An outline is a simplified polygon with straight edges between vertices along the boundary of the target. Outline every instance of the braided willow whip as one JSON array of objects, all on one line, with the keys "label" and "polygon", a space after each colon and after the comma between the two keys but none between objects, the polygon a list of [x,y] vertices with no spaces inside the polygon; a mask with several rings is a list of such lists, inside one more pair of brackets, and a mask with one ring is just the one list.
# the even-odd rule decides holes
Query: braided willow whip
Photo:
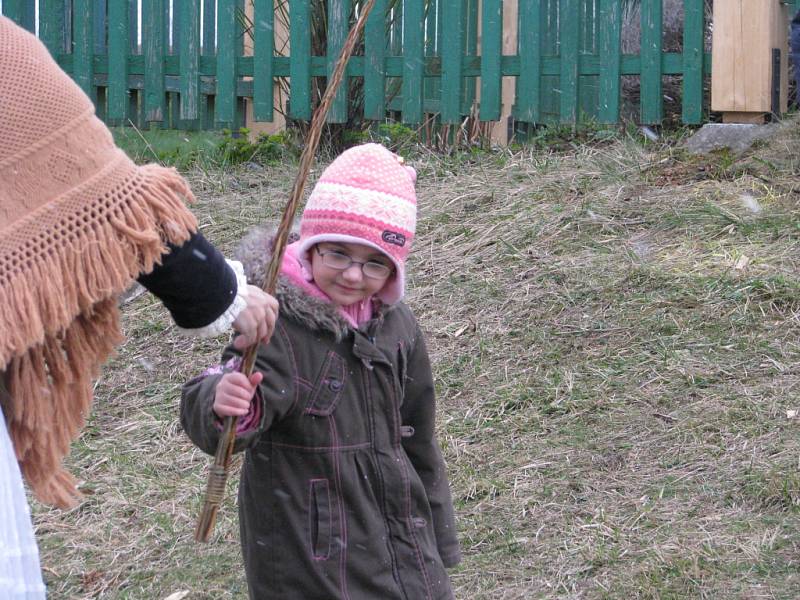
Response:
[{"label": "braided willow whip", "polygon": [[[268,293],[274,295],[284,252],[299,203],[303,195],[307,178],[318,146],[324,121],[335,94],[343,78],[346,65],[362,32],[367,18],[373,7],[375,0],[367,0],[356,23],[348,34],[323,97],[313,116],[306,144],[301,156],[299,171],[295,179],[289,200],[286,206],[274,241],[272,254],[265,279],[260,286]],[[222,433],[208,477],[204,505],[195,529],[195,541],[206,543],[214,527],[217,513],[223,498],[231,456],[233,452],[237,422],[237,417],[225,417]],[[258,342],[248,348],[244,355],[241,371],[248,376],[252,373],[258,348]]]}]

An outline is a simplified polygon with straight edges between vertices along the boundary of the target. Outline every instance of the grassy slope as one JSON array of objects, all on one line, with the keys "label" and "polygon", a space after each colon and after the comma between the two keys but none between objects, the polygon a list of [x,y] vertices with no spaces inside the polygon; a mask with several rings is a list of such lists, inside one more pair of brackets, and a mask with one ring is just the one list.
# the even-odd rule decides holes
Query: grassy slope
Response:
[{"label": "grassy slope", "polygon": [[[800,476],[798,472],[798,421],[786,417],[798,405],[800,280],[797,274],[798,132],[794,125],[749,158],[689,158],[668,147],[647,149],[627,139],[559,155],[542,151],[419,161],[420,224],[411,270],[409,300],[428,335],[440,396],[440,435],[449,465],[465,559],[452,575],[458,598],[795,598],[798,587]],[[67,514],[36,508],[36,521],[51,598],[161,598],[186,589],[189,598],[244,598],[233,490],[211,545],[199,547],[190,541],[208,460],[188,444],[175,421],[180,383],[217,357],[221,341],[187,342],[178,337],[158,303],[145,296],[125,307],[127,342],[98,384],[95,412],[69,460],[92,492],[84,506]],[[294,168],[192,176],[205,233],[227,251],[251,224],[275,217],[287,194]]]}]

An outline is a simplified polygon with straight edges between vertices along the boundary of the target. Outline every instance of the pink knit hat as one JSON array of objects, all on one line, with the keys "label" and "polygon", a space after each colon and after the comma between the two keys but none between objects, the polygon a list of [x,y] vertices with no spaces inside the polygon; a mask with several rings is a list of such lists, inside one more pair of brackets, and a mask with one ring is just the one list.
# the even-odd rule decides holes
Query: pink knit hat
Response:
[{"label": "pink knit hat", "polygon": [[309,249],[321,242],[339,242],[364,244],[384,253],[392,260],[397,272],[376,295],[384,302],[390,305],[404,296],[404,266],[414,237],[416,221],[415,169],[402,165],[402,159],[379,144],[370,143],[348,149],[339,156],[325,169],[310,196],[301,219],[297,255],[310,277],[311,271]]}]

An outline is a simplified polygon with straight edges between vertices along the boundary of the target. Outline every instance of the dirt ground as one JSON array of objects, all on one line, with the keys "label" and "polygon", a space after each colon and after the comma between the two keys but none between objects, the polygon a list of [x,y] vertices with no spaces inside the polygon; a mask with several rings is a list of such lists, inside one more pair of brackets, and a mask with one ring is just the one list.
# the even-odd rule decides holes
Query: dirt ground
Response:
[{"label": "dirt ground", "polygon": [[[438,431],[449,469],[465,561],[451,573],[458,599],[797,598],[800,593],[800,418],[800,280],[798,276],[800,129],[790,121],[776,138],[745,156],[689,157],[674,139],[653,144],[623,134],[556,153],[545,148],[439,157],[422,151],[408,158],[419,170],[419,227],[409,269],[409,301],[429,339],[439,397]],[[68,462],[87,493],[86,503],[67,513],[35,506],[35,521],[50,598],[213,599],[246,597],[238,540],[234,477],[211,544],[198,547],[191,538],[205,483],[208,458],[191,446],[177,422],[180,384],[217,359],[225,340],[188,341],[180,337],[159,304],[145,294],[122,307],[128,340],[97,382],[95,409]],[[229,254],[250,226],[278,218],[296,167],[251,167],[235,171],[190,173],[203,232]]]}]

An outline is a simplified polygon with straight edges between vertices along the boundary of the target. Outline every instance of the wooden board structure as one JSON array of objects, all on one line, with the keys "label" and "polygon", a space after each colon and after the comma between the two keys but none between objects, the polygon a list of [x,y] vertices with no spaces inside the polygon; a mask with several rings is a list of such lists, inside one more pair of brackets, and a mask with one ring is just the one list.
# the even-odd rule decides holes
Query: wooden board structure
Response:
[{"label": "wooden board structure", "polygon": [[779,49],[781,54],[780,69],[780,88],[779,113],[786,112],[788,101],[788,48],[789,8],[779,0],[717,0],[714,4],[714,17],[712,61],[712,93],[711,110],[723,113],[723,121],[745,123],[763,122],[765,115],[772,112],[773,64],[773,49]]}]

